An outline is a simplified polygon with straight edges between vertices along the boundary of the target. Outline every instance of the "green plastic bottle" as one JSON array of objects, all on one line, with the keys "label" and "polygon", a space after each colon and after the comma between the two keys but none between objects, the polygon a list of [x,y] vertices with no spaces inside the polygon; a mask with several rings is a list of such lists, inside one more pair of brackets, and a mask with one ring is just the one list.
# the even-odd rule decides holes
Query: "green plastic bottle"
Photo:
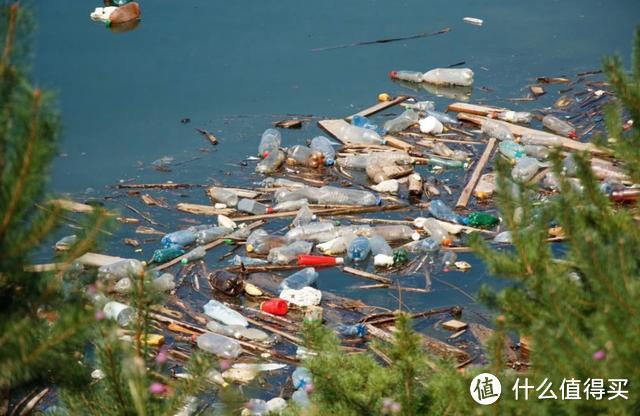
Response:
[{"label": "green plastic bottle", "polygon": [[159,249],[155,251],[152,257],[152,262],[159,263],[164,263],[184,254],[185,254],[185,250],[177,247],[168,247],[170,248]]},{"label": "green plastic bottle", "polygon": [[481,212],[475,212],[468,215],[463,221],[465,225],[481,228],[490,228],[496,225],[500,222],[499,218],[487,213]]}]

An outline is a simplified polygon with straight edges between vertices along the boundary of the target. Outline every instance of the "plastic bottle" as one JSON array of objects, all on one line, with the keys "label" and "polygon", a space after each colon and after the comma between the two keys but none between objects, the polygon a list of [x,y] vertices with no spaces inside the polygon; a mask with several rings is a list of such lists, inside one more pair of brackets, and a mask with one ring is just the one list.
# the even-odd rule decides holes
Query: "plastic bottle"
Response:
[{"label": "plastic bottle", "polygon": [[527,155],[539,159],[547,159],[551,150],[548,147],[540,145],[525,145],[524,150]]},{"label": "plastic bottle", "polygon": [[303,409],[307,408],[311,406],[311,402],[309,398],[308,393],[303,389],[298,389],[292,394],[291,399],[298,407]]},{"label": "plastic bottle", "polygon": [[361,155],[357,154],[355,155],[350,155],[344,158],[339,159],[338,162],[339,166],[346,169],[365,170],[369,159],[367,155]]},{"label": "plastic bottle", "polygon": [[356,237],[349,245],[347,251],[347,255],[350,260],[356,263],[364,261],[369,255],[371,251],[369,240],[365,237]]},{"label": "plastic bottle", "polygon": [[152,281],[152,286],[156,291],[161,292],[167,292],[173,290],[176,286],[175,282],[175,278],[172,274],[168,273],[164,273]]},{"label": "plastic bottle", "polygon": [[336,205],[348,205],[371,206],[379,205],[381,201],[377,196],[370,192],[362,190],[350,189],[344,189],[331,186],[324,186],[318,190],[317,202],[321,204]]},{"label": "plastic bottle", "polygon": [[366,117],[357,114],[352,116],[351,120],[351,124],[355,126],[371,130],[376,132],[380,137],[384,137],[387,132],[384,128],[380,127],[372,122]]},{"label": "plastic bottle", "polygon": [[334,239],[330,240],[325,243],[320,244],[316,246],[322,253],[329,255],[334,255],[346,252],[347,249],[352,240],[356,238],[356,235],[352,233],[347,233],[344,235],[342,235]]},{"label": "plastic bottle", "polygon": [[117,282],[114,287],[115,292],[123,294],[128,293],[131,291],[133,283],[131,279],[129,277],[125,277]]},{"label": "plastic bottle", "polygon": [[299,227],[311,223],[315,216],[311,210],[309,209],[308,205],[303,205],[298,211],[298,212],[292,222],[293,227]]},{"label": "plastic bottle", "polygon": [[447,124],[458,125],[462,123],[456,118],[448,114],[441,112],[440,112],[433,110],[426,110],[424,115],[436,118],[440,123]]},{"label": "plastic bottle", "polygon": [[295,166],[296,165],[305,166],[315,168],[319,166],[322,159],[321,153],[314,151],[310,148],[302,145],[296,145],[289,148],[287,152],[287,164]]},{"label": "plastic bottle", "polygon": [[183,229],[185,230],[180,230],[164,235],[161,240],[161,243],[164,248],[175,247],[184,247],[195,243],[197,237],[196,232],[192,229]]},{"label": "plastic bottle", "polygon": [[317,191],[319,188],[304,186],[304,187],[292,190],[286,189],[282,189],[274,193],[274,199],[277,205],[285,202],[296,201],[302,199],[306,199],[309,201],[315,201],[316,199]]},{"label": "plastic bottle", "polygon": [[108,19],[106,23],[107,26],[117,25],[139,19],[141,14],[139,5],[135,2],[131,2],[115,9],[111,14]]},{"label": "plastic bottle", "polygon": [[457,256],[455,252],[451,251],[448,251],[444,253],[442,260],[443,269],[445,272],[449,270],[454,264],[456,260]]},{"label": "plastic bottle", "polygon": [[152,256],[152,262],[159,263],[164,263],[184,254],[185,254],[185,250],[176,246],[172,247],[155,250]]},{"label": "plastic bottle", "polygon": [[393,255],[393,251],[385,239],[385,238],[379,235],[374,235],[368,239],[370,244],[372,254],[374,258],[374,266],[389,267],[394,264]]},{"label": "plastic bottle", "polygon": [[533,117],[532,113],[528,112],[502,111],[504,112],[495,113],[495,117],[501,120],[513,123],[530,123]]},{"label": "plastic bottle", "polygon": [[223,188],[215,187],[211,187],[209,190],[209,196],[216,202],[222,203],[229,207],[235,207],[238,202],[238,197],[236,193],[232,191]]},{"label": "plastic bottle", "polygon": [[236,340],[218,334],[207,332],[197,337],[196,342],[199,348],[222,358],[233,359],[238,357],[242,353],[242,349],[240,345]]},{"label": "plastic bottle", "polygon": [[236,207],[238,211],[249,213],[256,215],[260,215],[274,212],[272,208],[265,205],[254,200],[250,199],[242,198],[238,203]]},{"label": "plastic bottle", "polygon": [[364,338],[367,334],[367,329],[365,324],[361,323],[351,325],[341,324],[337,325],[337,330],[340,335],[344,337],[357,337]]},{"label": "plastic bottle", "polygon": [[267,404],[264,400],[260,399],[255,399],[253,398],[248,401],[246,410],[250,411],[247,413],[241,412],[241,416],[243,415],[258,416],[265,416],[269,414],[269,410],[268,409]]},{"label": "plastic bottle", "polygon": [[454,155],[454,151],[448,147],[445,143],[441,142],[435,142],[432,148],[433,153],[445,157],[450,158]]},{"label": "plastic bottle", "polygon": [[313,241],[320,242],[320,241],[324,242],[336,237],[336,228],[333,222],[326,221],[322,221],[296,227],[288,231],[285,237],[286,241],[290,242],[302,240]]},{"label": "plastic bottle", "polygon": [[125,277],[138,277],[144,275],[144,267],[143,263],[135,259],[126,259],[102,266],[98,269],[98,277],[108,281],[121,279]]},{"label": "plastic bottle", "polygon": [[268,401],[267,402],[267,414],[273,414],[278,415],[280,414],[286,409],[287,405],[286,401],[283,398],[279,397],[275,397]]},{"label": "plastic bottle", "polygon": [[434,253],[439,251],[441,244],[437,241],[431,237],[427,237],[427,238],[417,241],[411,243],[405,246],[408,251],[415,253]]},{"label": "plastic bottle", "polygon": [[371,189],[377,192],[382,193],[397,194],[399,190],[399,182],[395,179],[389,179],[378,183],[377,185],[371,185]]},{"label": "plastic bottle", "polygon": [[481,126],[481,131],[489,137],[493,137],[501,141],[508,140],[515,140],[514,136],[508,128],[504,125],[494,120],[488,119],[484,119]]},{"label": "plastic bottle", "polygon": [[232,228],[216,226],[203,230],[196,232],[196,244],[200,245],[204,245],[223,237],[233,232]]},{"label": "plastic bottle", "polygon": [[311,140],[310,147],[313,150],[322,154],[324,158],[325,165],[329,166],[333,165],[335,161],[335,157],[336,153],[334,148],[329,139],[323,136],[316,136]]},{"label": "plastic bottle", "polygon": [[508,244],[512,243],[512,233],[509,231],[505,231],[498,234],[494,237],[493,242],[498,243],[508,243]]},{"label": "plastic bottle", "polygon": [[313,267],[307,267],[296,272],[292,274],[288,277],[283,280],[280,285],[280,290],[287,289],[291,289],[298,290],[304,287],[308,286],[312,286],[316,282],[319,275],[318,274]]},{"label": "plastic bottle", "polygon": [[203,306],[204,312],[206,315],[226,325],[237,325],[247,327],[249,322],[238,312],[226,306],[217,300],[212,299]]},{"label": "plastic bottle", "polygon": [[518,159],[517,159],[516,163],[511,172],[513,178],[522,182],[528,181],[536,174],[540,167],[539,162],[534,158],[524,156]]},{"label": "plastic bottle", "polygon": [[272,208],[274,212],[285,212],[296,211],[303,207],[308,205],[309,203],[308,199],[305,198],[297,200],[283,202],[275,205]]},{"label": "plastic bottle", "polygon": [[422,227],[429,235],[432,239],[440,244],[445,245],[449,245],[451,239],[446,229],[434,218],[426,218],[422,226]]},{"label": "plastic bottle", "polygon": [[273,128],[269,128],[264,131],[261,137],[261,140],[258,149],[258,155],[263,158],[265,158],[274,150],[280,148],[282,139],[279,131]]},{"label": "plastic bottle", "polygon": [[416,71],[399,70],[401,71],[391,71],[389,74],[390,78],[403,81],[415,82],[418,83],[423,81],[423,73]]},{"label": "plastic bottle", "polygon": [[303,367],[297,367],[294,371],[291,376],[294,389],[303,389],[304,387],[312,384],[312,374],[307,368]]},{"label": "plastic bottle", "polygon": [[425,180],[425,185],[424,183],[425,189],[426,189],[429,196],[439,196],[440,192],[437,187],[437,181],[435,177],[433,176],[428,176]]},{"label": "plastic bottle", "polygon": [[394,133],[405,130],[407,128],[419,122],[419,114],[411,109],[407,109],[401,114],[397,117],[386,122],[383,127],[386,131],[390,133]]},{"label": "plastic bottle", "polygon": [[76,243],[78,239],[77,235],[73,235],[65,236],[55,243],[54,248],[55,246],[55,250],[60,251],[65,251],[67,250]]},{"label": "plastic bottle", "polygon": [[277,188],[298,189],[307,186],[303,183],[294,181],[284,178],[265,178],[261,183],[263,187],[268,188]]},{"label": "plastic bottle", "polygon": [[562,146],[562,142],[561,138],[549,135],[535,135],[525,134],[520,139],[520,143],[524,145],[538,145],[551,147]]},{"label": "plastic bottle", "polygon": [[263,311],[275,315],[282,316],[288,314],[288,305],[286,301],[282,299],[276,299],[271,299],[261,303],[260,308]]},{"label": "plastic bottle", "polygon": [[321,303],[322,297],[322,293],[320,290],[313,288],[309,286],[306,286],[300,289],[282,289],[279,296],[291,304],[301,307],[317,306]]},{"label": "plastic bottle", "polygon": [[261,161],[257,164],[256,169],[257,173],[267,174],[275,172],[282,164],[286,158],[285,154],[281,149],[269,151],[267,156]]},{"label": "plastic bottle", "polygon": [[473,212],[468,215],[464,220],[465,224],[473,227],[482,228],[489,228],[494,226],[500,223],[500,219],[490,214],[482,212]]},{"label": "plastic bottle", "polygon": [[286,264],[290,263],[296,259],[299,254],[309,254],[313,247],[313,243],[306,241],[296,241],[288,245],[275,248],[270,251],[267,257],[268,261],[273,264]]},{"label": "plastic bottle", "polygon": [[548,129],[562,136],[573,138],[577,138],[576,130],[572,125],[552,115],[545,115],[542,120],[542,124]]},{"label": "plastic bottle", "polygon": [[299,255],[296,263],[300,266],[309,266],[313,267],[332,266],[343,264],[344,260],[340,257],[325,256],[311,255]]},{"label": "plastic bottle", "polygon": [[339,129],[338,133],[346,142],[357,144],[363,144],[384,145],[386,142],[380,135],[373,130],[363,128],[344,123]]},{"label": "plastic bottle", "polygon": [[498,148],[499,152],[508,158],[512,160],[517,159],[523,156],[525,152],[524,146],[518,144],[511,140],[506,140],[499,143]]},{"label": "plastic bottle", "polygon": [[277,247],[280,247],[286,244],[286,239],[282,236],[269,235],[264,229],[259,229],[252,232],[246,240],[246,249],[248,253],[267,254],[273,249]]},{"label": "plastic bottle", "polygon": [[491,198],[496,188],[496,173],[486,173],[481,176],[473,192],[475,197],[482,200]]},{"label": "plastic bottle", "polygon": [[429,164],[445,167],[454,168],[464,168],[467,164],[467,163],[461,160],[454,160],[444,159],[436,156],[433,156],[429,157]]},{"label": "plastic bottle", "polygon": [[240,334],[237,328],[243,328],[245,327],[234,325],[235,326],[224,325],[215,321],[209,321],[206,325],[206,329],[211,332],[231,338],[240,338]]},{"label": "plastic bottle", "polygon": [[428,83],[438,85],[446,85],[469,86],[473,85],[474,78],[474,74],[472,70],[467,68],[436,68],[424,73],[422,77],[422,81]]},{"label": "plastic bottle", "polygon": [[115,320],[120,327],[127,327],[133,320],[134,314],[134,310],[130,306],[114,301],[110,301],[105,304],[103,308],[106,318],[110,319]]},{"label": "plastic bottle", "polygon": [[371,232],[383,238],[388,242],[398,241],[403,240],[409,240],[411,239],[416,240],[420,238],[416,231],[412,228],[406,225],[379,225],[370,230]]},{"label": "plastic bottle", "polygon": [[443,124],[439,120],[432,116],[427,116],[426,118],[419,120],[419,128],[422,133],[429,134],[440,134],[443,132],[444,128]]},{"label": "plastic bottle", "polygon": [[206,251],[204,247],[202,246],[198,246],[186,253],[182,260],[183,263],[187,263],[192,262],[203,259],[206,255]]},{"label": "plastic bottle", "polygon": [[260,266],[269,264],[267,260],[262,259],[242,256],[236,255],[230,261],[230,265],[240,266],[241,264],[245,266]]},{"label": "plastic bottle", "polygon": [[434,217],[443,221],[451,222],[459,224],[462,224],[462,217],[454,212],[441,200],[437,199],[430,202],[428,209],[429,213]]}]

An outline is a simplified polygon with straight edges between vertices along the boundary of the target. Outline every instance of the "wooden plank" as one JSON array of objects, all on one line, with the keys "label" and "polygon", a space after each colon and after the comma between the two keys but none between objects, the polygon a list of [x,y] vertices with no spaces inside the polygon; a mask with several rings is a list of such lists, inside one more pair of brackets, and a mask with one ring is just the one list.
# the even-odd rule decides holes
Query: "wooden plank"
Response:
[{"label": "wooden plank", "polygon": [[64,210],[79,213],[89,213],[93,212],[94,208],[90,205],[84,204],[69,200],[63,199],[55,199],[51,201],[53,205]]},{"label": "wooden plank", "polygon": [[95,267],[99,267],[117,262],[125,259],[124,258],[96,253],[89,252],[84,254],[75,260],[86,266]]},{"label": "wooden plank", "polygon": [[477,163],[473,173],[467,184],[461,193],[456,205],[456,207],[466,207],[467,204],[472,192],[476,185],[481,175],[484,168],[488,161],[495,146],[497,140],[494,138],[490,138],[490,139],[478,163]]},{"label": "wooden plank", "polygon": [[[601,154],[606,153],[599,149],[591,143],[584,143],[543,131],[530,128],[498,120],[493,119],[494,122],[501,124],[508,128],[511,132],[511,133],[519,136],[528,135],[542,136],[551,137],[561,142],[563,147],[569,149],[579,151],[587,151],[596,154]],[[486,117],[464,113],[458,113],[458,119],[471,122],[478,125],[481,125],[483,121],[487,119]]]},{"label": "wooden plank", "polygon": [[465,113],[483,116],[485,116],[488,114],[496,112],[508,111],[508,109],[500,107],[496,107],[479,105],[459,102],[455,102],[448,106],[448,111],[459,113]]},{"label": "wooden plank", "polygon": [[442,327],[447,330],[456,331],[454,332],[460,331],[464,329],[468,326],[467,323],[457,320],[453,319],[442,323]]},{"label": "wooden plank", "polygon": [[[321,128],[344,144],[353,144],[341,137],[340,132],[344,125],[348,124],[345,120],[337,119],[329,119],[325,120],[322,120],[318,122],[319,127]],[[394,137],[389,135],[385,136],[385,140],[387,140],[387,145],[393,147],[403,150],[408,150],[412,148],[412,145]]]},{"label": "wooden plank", "polygon": [[388,285],[392,284],[392,280],[375,274],[360,270],[349,267],[343,267],[343,272],[372,280]]},{"label": "wooden plank", "polygon": [[354,115],[358,115],[366,117],[372,115],[401,103],[408,99],[408,96],[400,96],[390,101],[380,102],[357,113],[351,116],[344,118],[349,122]]},{"label": "wooden plank", "polygon": [[227,215],[231,214],[235,212],[235,210],[230,208],[218,209],[214,208],[213,206],[197,204],[185,203],[179,203],[175,206],[177,210],[197,215],[205,215],[209,216],[222,215]]}]

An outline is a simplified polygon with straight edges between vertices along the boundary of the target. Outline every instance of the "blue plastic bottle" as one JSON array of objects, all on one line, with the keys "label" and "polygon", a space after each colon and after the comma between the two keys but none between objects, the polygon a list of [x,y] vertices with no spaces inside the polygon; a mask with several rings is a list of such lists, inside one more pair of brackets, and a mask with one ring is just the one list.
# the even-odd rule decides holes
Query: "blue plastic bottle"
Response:
[{"label": "blue plastic bottle", "polygon": [[366,260],[369,255],[371,251],[370,243],[368,239],[364,237],[356,237],[349,245],[347,251],[347,255],[349,259],[353,262],[357,263]]}]

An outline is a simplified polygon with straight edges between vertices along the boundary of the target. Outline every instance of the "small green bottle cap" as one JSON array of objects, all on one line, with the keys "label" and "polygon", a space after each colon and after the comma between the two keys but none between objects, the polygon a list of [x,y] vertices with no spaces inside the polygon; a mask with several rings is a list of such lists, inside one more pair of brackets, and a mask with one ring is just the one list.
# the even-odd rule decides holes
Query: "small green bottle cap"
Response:
[{"label": "small green bottle cap", "polygon": [[181,263],[183,264],[187,264],[188,262],[189,261],[185,258],[183,258],[182,260],[181,258]]}]

